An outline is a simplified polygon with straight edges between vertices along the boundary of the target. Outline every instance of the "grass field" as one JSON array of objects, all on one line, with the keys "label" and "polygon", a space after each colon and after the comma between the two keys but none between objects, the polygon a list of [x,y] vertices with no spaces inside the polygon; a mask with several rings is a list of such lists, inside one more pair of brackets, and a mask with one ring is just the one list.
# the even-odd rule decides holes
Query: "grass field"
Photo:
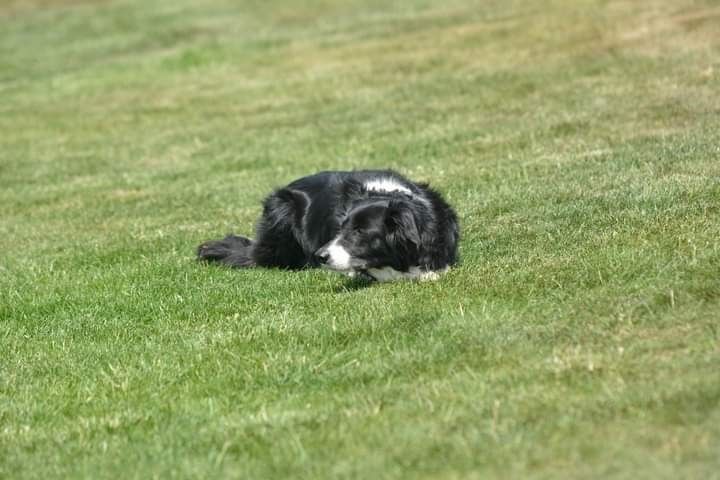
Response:
[{"label": "grass field", "polygon": [[[403,1],[96,1],[5,0],[0,3],[0,478],[375,478],[382,479],[538,478],[720,479],[720,3],[708,0]],[[230,231],[251,234],[262,197],[275,187],[316,170],[392,167],[420,181],[431,181],[456,207],[462,223],[461,265],[438,282],[360,286],[327,272],[233,271],[194,263],[196,244]]]}]

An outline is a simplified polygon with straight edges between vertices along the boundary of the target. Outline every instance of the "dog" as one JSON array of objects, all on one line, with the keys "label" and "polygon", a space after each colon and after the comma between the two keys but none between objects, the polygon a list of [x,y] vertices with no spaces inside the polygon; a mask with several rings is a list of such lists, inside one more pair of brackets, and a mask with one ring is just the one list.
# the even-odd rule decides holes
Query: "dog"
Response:
[{"label": "dog", "polygon": [[257,224],[255,240],[231,234],[220,240],[207,241],[197,247],[197,256],[200,261],[215,262],[236,268],[273,267],[291,270],[320,267],[363,279],[383,282],[404,279],[434,280],[458,262],[458,245],[460,233],[457,215],[440,194],[424,183],[416,183],[391,170],[365,170],[361,171],[326,171],[298,179],[269,195],[264,201],[262,215]]}]

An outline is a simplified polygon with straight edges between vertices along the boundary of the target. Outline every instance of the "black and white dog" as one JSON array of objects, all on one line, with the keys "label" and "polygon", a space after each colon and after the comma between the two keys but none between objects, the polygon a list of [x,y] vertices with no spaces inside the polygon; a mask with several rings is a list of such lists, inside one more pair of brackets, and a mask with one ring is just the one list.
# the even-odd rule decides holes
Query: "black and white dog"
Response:
[{"label": "black and white dog", "polygon": [[263,213],[257,225],[256,240],[230,234],[224,239],[205,242],[197,248],[199,260],[217,262],[233,267],[245,268],[258,266],[296,269],[321,266],[332,270],[379,281],[402,279],[435,279],[457,261],[459,230],[456,214],[440,195],[425,184],[414,183],[393,171],[356,171],[352,172],[323,172],[299,179],[276,191],[265,199]]}]

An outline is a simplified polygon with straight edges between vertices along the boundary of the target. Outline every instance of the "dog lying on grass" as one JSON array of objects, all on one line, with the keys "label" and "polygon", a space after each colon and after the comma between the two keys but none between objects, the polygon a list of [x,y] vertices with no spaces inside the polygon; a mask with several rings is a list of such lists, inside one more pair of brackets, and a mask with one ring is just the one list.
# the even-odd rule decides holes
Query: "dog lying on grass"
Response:
[{"label": "dog lying on grass", "polygon": [[197,248],[198,259],[238,268],[267,267],[294,269],[321,267],[370,280],[387,281],[402,279],[435,280],[457,262],[459,228],[456,214],[441,196],[426,184],[412,182],[395,172],[387,170],[350,171],[328,171],[301,178],[274,192],[264,200],[262,215],[257,225],[255,241],[243,236],[229,235],[223,239],[207,241]]}]

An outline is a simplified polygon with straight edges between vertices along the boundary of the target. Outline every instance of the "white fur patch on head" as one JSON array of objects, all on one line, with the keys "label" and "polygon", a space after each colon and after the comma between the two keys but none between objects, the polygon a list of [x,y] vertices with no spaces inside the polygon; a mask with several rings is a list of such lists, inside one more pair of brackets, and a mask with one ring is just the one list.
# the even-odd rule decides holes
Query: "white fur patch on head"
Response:
[{"label": "white fur patch on head", "polygon": [[446,273],[449,269],[447,267],[439,271],[431,271],[423,270],[416,266],[410,268],[407,272],[397,271],[391,267],[387,267],[368,269],[368,273],[374,277],[378,282],[387,282],[399,280],[408,280],[431,281],[439,280],[441,274]]},{"label": "white fur patch on head", "polygon": [[347,270],[351,268],[350,262],[351,256],[346,249],[338,244],[338,239],[335,239],[328,247],[327,251],[329,255],[327,263],[329,267],[338,270]]},{"label": "white fur patch on head", "polygon": [[392,178],[379,178],[381,179],[372,180],[365,183],[365,187],[368,191],[387,192],[392,192],[399,191],[411,195],[412,193],[410,189],[401,184],[396,180]]}]

